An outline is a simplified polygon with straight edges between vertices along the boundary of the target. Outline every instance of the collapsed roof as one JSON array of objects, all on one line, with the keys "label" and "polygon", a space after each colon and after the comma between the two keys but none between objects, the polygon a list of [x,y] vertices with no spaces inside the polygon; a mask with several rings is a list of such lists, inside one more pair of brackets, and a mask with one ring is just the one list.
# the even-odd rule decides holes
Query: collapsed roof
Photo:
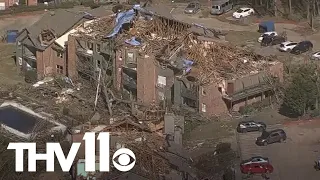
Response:
[{"label": "collapsed roof", "polygon": [[[198,24],[190,24],[175,20],[171,17],[158,15],[162,13],[152,12],[148,8],[134,7],[140,15],[134,13],[133,9],[120,13],[116,17],[109,16],[88,22],[87,25],[83,25],[81,30],[77,33],[83,37],[88,35],[99,39],[115,37],[117,47],[126,46],[138,49],[140,54],[151,55],[155,56],[157,61],[162,65],[173,68],[182,72],[186,70],[185,61],[193,62],[188,65],[187,72],[182,75],[194,76],[195,81],[202,84],[213,82],[217,83],[223,80],[227,80],[234,79],[253,74],[266,70],[277,62],[273,57],[265,57],[258,55],[251,51],[236,47],[229,43],[220,41],[219,37],[222,33],[214,29],[210,29]],[[120,30],[126,29],[127,31]]]}]

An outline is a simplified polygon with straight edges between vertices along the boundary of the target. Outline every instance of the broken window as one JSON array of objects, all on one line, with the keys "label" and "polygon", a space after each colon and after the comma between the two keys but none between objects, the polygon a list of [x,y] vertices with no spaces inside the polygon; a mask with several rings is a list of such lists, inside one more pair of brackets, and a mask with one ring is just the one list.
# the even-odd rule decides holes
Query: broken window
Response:
[{"label": "broken window", "polygon": [[162,76],[158,76],[157,85],[159,87],[164,88],[166,85],[166,77]]},{"label": "broken window", "polygon": [[62,74],[63,74],[63,66],[59,65],[56,65],[56,69],[57,73]]},{"label": "broken window", "polygon": [[131,63],[135,64],[136,62],[135,56],[133,52],[127,52],[126,57],[126,63],[129,64],[133,64]]},{"label": "broken window", "polygon": [[17,45],[18,49],[21,49],[22,48],[21,43],[20,41],[17,41]]},{"label": "broken window", "polygon": [[93,43],[89,42],[87,42],[87,48],[91,50],[93,50]]},{"label": "broken window", "polygon": [[204,97],[206,94],[205,88],[201,87],[201,92]]},{"label": "broken window", "polygon": [[202,106],[201,110],[202,112],[206,112],[206,104],[203,104],[202,102]]},{"label": "broken window", "polygon": [[159,91],[158,94],[159,100],[165,100],[165,97],[163,92]]},{"label": "broken window", "polygon": [[100,53],[101,47],[100,43],[99,45],[98,43],[96,46],[96,52]]},{"label": "broken window", "polygon": [[63,58],[63,53],[59,51],[56,51],[56,53],[57,57],[62,58]]},{"label": "broken window", "polygon": [[97,70],[99,70],[101,66],[101,61],[100,60],[96,60],[96,64]]},{"label": "broken window", "polygon": [[22,63],[22,58],[20,57],[18,57],[18,63],[21,67]]}]

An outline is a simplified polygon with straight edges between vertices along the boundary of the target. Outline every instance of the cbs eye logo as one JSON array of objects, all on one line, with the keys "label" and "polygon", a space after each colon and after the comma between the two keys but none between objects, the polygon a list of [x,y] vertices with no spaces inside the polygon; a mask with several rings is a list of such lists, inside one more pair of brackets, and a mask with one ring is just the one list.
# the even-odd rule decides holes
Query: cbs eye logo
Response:
[{"label": "cbs eye logo", "polygon": [[122,149],[119,149],[113,154],[113,158],[112,159],[114,167],[120,171],[125,172],[129,171],[134,167],[136,160],[135,154],[129,149],[125,148],[120,148]]}]

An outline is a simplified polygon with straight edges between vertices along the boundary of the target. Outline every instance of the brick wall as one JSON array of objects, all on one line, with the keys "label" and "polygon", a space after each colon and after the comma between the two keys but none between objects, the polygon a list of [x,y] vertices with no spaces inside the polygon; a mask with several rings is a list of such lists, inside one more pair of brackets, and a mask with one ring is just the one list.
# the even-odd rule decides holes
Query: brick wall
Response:
[{"label": "brick wall", "polygon": [[[218,90],[218,86],[214,84],[210,84],[199,88],[199,112],[201,112],[205,115],[209,116],[222,114],[228,112],[228,106],[222,97],[222,93]],[[263,73],[256,74],[249,76],[241,78],[242,79],[233,80],[234,84],[234,91],[238,91],[241,90],[246,87],[258,84],[264,80],[265,73],[261,72]],[[274,76],[279,78],[280,82],[283,82],[283,63],[279,62],[269,68],[269,73]],[[251,98],[250,97],[246,103],[251,104],[255,102],[261,101],[263,98],[260,93],[255,97]],[[234,111],[238,111],[240,107],[245,105],[245,101],[241,101],[243,102],[238,102],[235,104],[233,104],[233,109]],[[203,104],[206,106],[206,112],[202,112]]]},{"label": "brick wall", "polygon": [[[55,45],[53,44],[49,46],[43,51],[38,51],[36,52],[37,62],[37,69],[38,79],[41,79],[47,76],[62,75],[66,75],[67,70],[66,69],[66,63],[65,58],[66,54],[64,53],[63,52],[63,57],[61,58],[57,56],[57,51],[56,51],[51,47]],[[57,69],[57,65],[62,66],[63,68],[63,72],[62,74],[58,73]]]},{"label": "brick wall", "polygon": [[7,8],[13,6],[15,2],[15,0],[6,0],[4,1],[5,3],[5,7]]},{"label": "brick wall", "polygon": [[30,6],[36,6],[37,4],[37,0],[27,0],[27,5]]},{"label": "brick wall", "polygon": [[279,78],[280,82],[283,82],[284,78],[283,75],[284,77],[283,73],[284,75],[284,67],[282,62],[277,62],[277,63],[269,68],[269,70],[270,74],[274,76]]},{"label": "brick wall", "polygon": [[158,99],[157,91],[156,87],[157,77],[158,75],[157,68],[154,62],[154,57],[150,56],[152,57],[138,57],[137,72],[137,98],[138,102],[140,102],[146,105],[148,105],[153,102],[153,100],[157,101]]},{"label": "brick wall", "polygon": [[[209,116],[218,115],[223,114],[228,112],[228,110],[227,106],[223,100],[222,98],[222,94],[220,93],[216,84],[208,84],[208,85],[200,87],[199,94],[199,112],[202,112],[204,115]],[[203,112],[202,109],[203,103],[206,107],[206,112]]]},{"label": "brick wall", "polygon": [[68,43],[68,50],[67,48],[68,57],[67,61],[68,65],[68,73],[67,71],[68,76],[72,79],[77,79],[78,77],[78,75],[76,65],[77,58],[76,51],[76,38],[74,36],[70,35],[69,34],[67,45]]},{"label": "brick wall", "polygon": [[124,60],[125,55],[123,50],[117,50],[116,53],[116,57],[115,66],[116,74],[115,72],[116,76],[114,78],[114,87],[119,91],[121,90],[122,86],[122,66],[124,63],[125,58]]}]

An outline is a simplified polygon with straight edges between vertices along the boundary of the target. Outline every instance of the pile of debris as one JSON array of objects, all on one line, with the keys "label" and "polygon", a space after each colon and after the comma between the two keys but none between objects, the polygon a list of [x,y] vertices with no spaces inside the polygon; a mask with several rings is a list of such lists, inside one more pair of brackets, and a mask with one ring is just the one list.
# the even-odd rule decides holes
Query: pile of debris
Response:
[{"label": "pile of debris", "polygon": [[115,18],[111,16],[107,16],[103,17],[85,22],[76,28],[77,31],[73,33],[73,35],[77,35],[84,38],[88,37],[89,38],[93,38],[99,40],[103,39],[108,33],[112,31]]},{"label": "pile of debris", "polygon": [[[212,83],[218,83],[224,80],[234,79],[239,78],[266,70],[277,61],[272,57],[267,57],[261,56],[249,50],[246,50],[221,41],[219,37],[224,34],[213,29],[209,29],[199,25],[184,24],[178,21],[161,19],[155,17],[149,18],[141,16],[134,21],[133,26],[129,31],[122,33],[117,36],[117,46],[124,45],[139,49],[140,54],[146,56],[156,56],[158,61],[160,59],[167,62],[169,65],[178,64],[177,61],[181,61],[183,59],[193,61],[191,73],[195,74],[197,81],[203,84],[214,82]],[[139,42],[129,44],[128,41],[132,39]]]},{"label": "pile of debris", "polygon": [[194,61],[195,66],[198,70],[199,74],[197,78],[202,83],[218,82],[223,80],[230,79],[240,78],[249,74],[254,74],[265,70],[273,64],[275,63],[275,59],[258,55],[253,52],[239,48],[227,43],[223,43],[211,41],[206,41],[198,40],[197,36],[190,33],[184,42],[185,44],[181,51],[187,56],[184,58]]}]

